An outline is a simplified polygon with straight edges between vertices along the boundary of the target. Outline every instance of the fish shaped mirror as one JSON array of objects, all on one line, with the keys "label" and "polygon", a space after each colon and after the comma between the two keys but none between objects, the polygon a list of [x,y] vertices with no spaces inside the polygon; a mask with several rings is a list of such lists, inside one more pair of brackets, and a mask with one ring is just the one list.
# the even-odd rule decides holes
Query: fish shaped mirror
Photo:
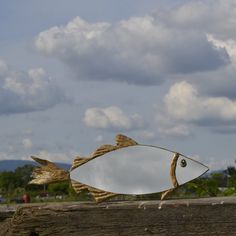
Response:
[{"label": "fish shaped mirror", "polygon": [[179,186],[192,180],[204,174],[208,169],[208,167],[197,161],[178,153],[160,147],[148,145],[141,145],[132,139],[120,134],[116,136],[116,145],[103,145],[93,152],[89,158],[85,158],[77,157],[74,161],[70,171],[68,173],[58,168],[51,162],[34,157],[31,157],[44,166],[40,168],[36,168],[33,174],[35,178],[31,183],[38,184],[43,184],[51,182],[57,182],[61,180],[70,179],[73,187],[77,193],[87,188],[93,195],[96,201],[102,201],[112,196],[119,194],[126,194],[139,195],[162,192],[162,200],[171,191]]}]

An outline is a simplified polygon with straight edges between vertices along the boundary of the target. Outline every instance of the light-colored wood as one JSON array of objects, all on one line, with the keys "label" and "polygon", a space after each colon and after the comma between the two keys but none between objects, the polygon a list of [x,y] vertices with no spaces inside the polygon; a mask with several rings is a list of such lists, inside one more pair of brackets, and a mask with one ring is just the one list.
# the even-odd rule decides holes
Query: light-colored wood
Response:
[{"label": "light-colored wood", "polygon": [[88,186],[86,185],[73,180],[71,180],[71,184],[76,193],[78,194],[82,191],[87,189],[88,191]]},{"label": "light-colored wood", "polygon": [[108,199],[117,195],[117,194],[109,192],[108,192],[94,188],[90,187],[88,189],[89,191],[92,195],[97,203],[104,201]]},{"label": "light-colored wood", "polygon": [[71,180],[71,183],[73,188],[77,194],[84,190],[88,190],[92,195],[96,202],[101,202],[106,200],[117,195],[118,194],[116,194],[109,192],[108,192],[94,188],[93,188],[89,186],[78,182],[73,180]]},{"label": "light-colored wood", "polygon": [[177,153],[175,153],[172,160],[170,170],[170,175],[174,188],[177,188],[179,186],[178,182],[176,178],[176,167],[179,156],[179,154]]},{"label": "light-colored wood", "polygon": [[47,166],[51,168],[55,168],[56,166],[54,163],[47,160],[42,159],[35,156],[31,156],[32,159],[43,166]]},{"label": "light-colored wood", "polygon": [[132,139],[124,135],[120,134],[118,134],[115,139],[116,141],[116,146],[122,148],[122,147],[126,147],[136,145],[138,145],[138,143]]},{"label": "light-colored wood", "polygon": [[161,193],[161,199],[162,201],[166,199],[167,197],[175,188],[174,188],[167,190]]},{"label": "light-colored wood", "polygon": [[170,176],[173,186],[173,188],[165,191],[163,192],[162,192],[161,196],[161,200],[162,200],[166,199],[169,194],[175,189],[179,186],[176,176],[176,167],[179,156],[179,154],[177,153],[175,153],[172,159],[171,165],[170,168]]},{"label": "light-colored wood", "polygon": [[[90,156],[90,158],[86,158],[88,159],[77,157],[74,161],[71,170],[72,170],[84,164],[92,159],[97,158],[109,152],[114,151],[121,148],[131,146],[139,144],[138,143],[130,138],[121,134],[118,134],[115,139],[116,141],[116,146],[107,144],[101,146],[94,151]],[[96,202],[101,202],[106,200],[117,195],[117,194],[100,190],[72,180],[71,182],[74,189],[79,194],[82,190],[86,189],[91,193],[94,198]]]},{"label": "light-colored wood", "polygon": [[106,144],[101,146],[93,152],[90,157],[90,158],[94,159],[95,158],[103,155],[107,153],[117,149],[117,147],[112,145],[110,145]]},{"label": "light-colored wood", "polygon": [[0,236],[29,236],[30,234],[43,236],[50,235],[58,236],[62,235],[75,236],[126,236],[130,235],[141,236],[148,236],[152,235],[165,236],[196,236],[236,236],[236,197],[221,197],[219,198],[191,199],[160,201],[112,202],[107,202],[99,204],[89,203],[60,203],[20,205],[16,206],[16,211],[13,217],[1,225],[0,230]]},{"label": "light-colored wood", "polygon": [[75,169],[81,165],[82,165],[89,161],[91,159],[89,158],[84,158],[77,156],[74,160],[70,170],[71,171]]},{"label": "light-colored wood", "polygon": [[[29,184],[45,184],[54,182],[58,182],[66,180],[69,180],[69,174],[63,170],[59,168],[53,163],[49,161],[45,160],[32,156],[34,160],[42,165],[42,167],[36,167],[32,174],[34,178]],[[71,171],[80,166],[93,159],[120,148],[125,147],[136,144],[136,142],[129,138],[123,135],[116,135],[116,143],[119,144],[115,146],[106,144],[101,146],[92,153],[89,158],[82,158],[78,156],[74,160],[70,171]],[[79,193],[83,190],[87,189],[91,193],[97,203],[105,200],[111,197],[116,196],[116,194],[97,189],[75,181],[71,180],[72,186],[77,193]]]},{"label": "light-colored wood", "polygon": [[[35,157],[32,157],[35,161],[44,166],[40,167],[36,167],[33,172],[34,179],[29,184],[45,184],[62,181],[69,180],[69,173],[59,168],[52,162]],[[115,139],[116,145],[105,144],[96,149],[90,156],[89,158],[84,158],[77,156],[73,162],[72,166],[70,171],[71,171],[86,163],[107,153],[114,151],[118,149],[123,148],[130,146],[138,145],[138,143],[132,139],[122,134],[118,134]],[[83,190],[86,189],[91,192],[94,198],[97,202],[103,201],[113,196],[116,196],[116,194],[91,187],[81,183],[72,180],[71,183],[76,192],[79,193]],[[176,176],[175,172],[179,154],[175,153],[170,166],[170,177],[173,184],[173,189],[170,189],[162,193],[161,200],[164,200],[171,191],[179,186]]]},{"label": "light-colored wood", "polygon": [[92,153],[90,157],[93,158],[95,158],[103,155],[107,153],[115,150],[121,148],[136,145],[138,145],[138,143],[132,139],[124,135],[120,134],[118,134],[115,139],[116,143],[116,146],[108,144],[106,144],[101,146]]},{"label": "light-colored wood", "polygon": [[39,185],[57,182],[69,180],[69,173],[62,169],[58,167],[53,163],[49,161],[45,160],[32,156],[31,158],[42,165],[41,167],[35,167],[33,171],[32,176],[34,179],[29,182],[29,184],[39,184]]}]

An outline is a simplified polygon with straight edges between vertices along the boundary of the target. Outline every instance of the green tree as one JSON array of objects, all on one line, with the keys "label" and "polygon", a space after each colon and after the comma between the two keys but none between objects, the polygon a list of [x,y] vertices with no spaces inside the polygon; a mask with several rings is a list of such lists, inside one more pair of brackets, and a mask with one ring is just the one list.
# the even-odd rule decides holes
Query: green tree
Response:
[{"label": "green tree", "polygon": [[227,169],[228,178],[228,182],[227,186],[230,188],[236,188],[236,168],[232,166],[229,166]]},{"label": "green tree", "polygon": [[219,191],[218,186],[217,180],[211,177],[209,178],[200,178],[190,182],[186,184],[186,193],[189,194],[197,195],[198,197],[207,196],[218,196],[216,195],[220,193],[220,189]]},{"label": "green tree", "polygon": [[[37,185],[28,185],[28,183],[31,179],[31,175],[34,167],[33,165],[24,165],[24,166],[16,168],[15,172],[11,171],[5,171],[0,173],[0,185],[1,193],[7,195],[12,195],[14,196],[18,194],[20,195],[24,192],[29,191],[33,191],[37,190],[42,189],[42,187]],[[17,191],[20,189],[22,191]]]},{"label": "green tree", "polygon": [[15,175],[14,172],[10,171],[5,171],[1,173],[0,174],[0,188],[4,194],[5,193],[12,192],[16,186],[16,184],[17,180]]},{"label": "green tree", "polygon": [[66,181],[62,182],[49,184],[47,189],[48,189],[49,192],[54,194],[55,195],[67,195],[69,192],[69,181]]},{"label": "green tree", "polygon": [[28,184],[31,179],[32,179],[31,177],[34,166],[29,164],[27,164],[21,167],[16,168],[15,172],[14,172],[16,180],[17,181],[16,184],[17,187],[21,187],[25,188]]}]

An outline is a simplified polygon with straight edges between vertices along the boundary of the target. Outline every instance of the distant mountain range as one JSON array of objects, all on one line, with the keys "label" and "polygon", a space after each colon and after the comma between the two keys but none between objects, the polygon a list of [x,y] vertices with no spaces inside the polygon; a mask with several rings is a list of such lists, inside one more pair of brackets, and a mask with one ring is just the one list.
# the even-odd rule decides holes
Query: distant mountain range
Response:
[{"label": "distant mountain range", "polygon": [[[1,161],[0,162],[0,172],[5,171],[13,171],[18,167],[24,166],[24,165],[28,164],[35,165],[36,167],[37,163],[33,161],[23,160],[3,160]],[[62,168],[66,170],[70,169],[71,165],[64,163],[54,163],[57,165]]]}]

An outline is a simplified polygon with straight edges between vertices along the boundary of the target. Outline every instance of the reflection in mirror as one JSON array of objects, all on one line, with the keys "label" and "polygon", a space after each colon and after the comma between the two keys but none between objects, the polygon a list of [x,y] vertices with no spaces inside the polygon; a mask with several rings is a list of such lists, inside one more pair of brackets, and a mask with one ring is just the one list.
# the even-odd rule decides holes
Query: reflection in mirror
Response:
[{"label": "reflection in mirror", "polygon": [[34,160],[42,165],[41,167],[36,167],[31,175],[35,178],[29,182],[32,184],[45,184],[63,181],[70,179],[73,188],[78,193],[85,189],[89,191],[97,202],[105,200],[117,194],[133,194],[135,195],[162,192],[161,199],[163,199],[174,189],[180,185],[198,177],[206,172],[209,169],[204,165],[180,154],[169,150],[158,147],[145,145],[140,145],[129,137],[119,134],[116,137],[116,145],[102,145],[91,154],[89,158],[85,158],[77,157],[73,163],[70,171],[68,172],[59,168],[52,162],[32,156]]},{"label": "reflection in mirror", "polygon": [[[105,191],[120,194],[145,194],[165,191],[174,187],[170,174],[172,159],[175,153],[161,148],[151,146],[139,145],[135,145],[109,152],[82,165],[78,168],[72,171],[70,175],[71,179],[98,189],[101,189]],[[183,159],[180,154],[176,168],[176,178],[178,183],[182,184],[195,178],[204,173],[208,169],[204,165],[184,157]]]}]

